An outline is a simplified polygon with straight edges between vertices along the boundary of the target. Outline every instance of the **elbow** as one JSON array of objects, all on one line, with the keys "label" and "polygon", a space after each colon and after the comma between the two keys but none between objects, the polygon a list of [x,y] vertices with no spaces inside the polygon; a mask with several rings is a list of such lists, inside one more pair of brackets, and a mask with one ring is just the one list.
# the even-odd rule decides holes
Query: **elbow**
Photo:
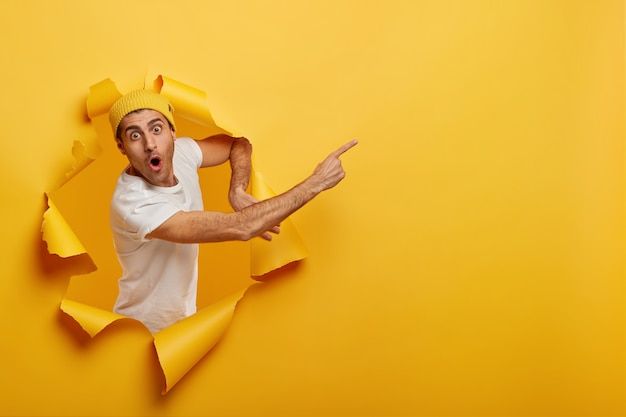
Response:
[{"label": "elbow", "polygon": [[247,138],[243,137],[239,137],[235,138],[235,141],[245,148],[251,152],[252,150],[252,145],[250,141]]},{"label": "elbow", "polygon": [[239,141],[240,141],[247,146],[251,146],[251,142],[245,137],[241,136],[243,137],[237,137],[236,140]]}]

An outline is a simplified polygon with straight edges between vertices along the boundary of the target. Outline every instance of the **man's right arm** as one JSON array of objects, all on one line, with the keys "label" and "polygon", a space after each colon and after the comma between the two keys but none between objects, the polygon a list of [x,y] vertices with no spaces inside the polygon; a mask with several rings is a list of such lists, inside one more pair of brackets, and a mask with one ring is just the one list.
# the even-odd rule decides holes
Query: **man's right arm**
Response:
[{"label": "man's right arm", "polygon": [[314,173],[305,180],[288,191],[282,194],[246,207],[240,211],[232,213],[227,213],[203,211],[178,212],[145,237],[181,243],[196,243],[235,240],[248,240],[263,233],[282,221],[309,201],[322,191],[333,187],[343,179],[345,175],[339,157],[343,153],[355,145],[358,141],[354,140],[347,143],[332,153],[316,167]]}]

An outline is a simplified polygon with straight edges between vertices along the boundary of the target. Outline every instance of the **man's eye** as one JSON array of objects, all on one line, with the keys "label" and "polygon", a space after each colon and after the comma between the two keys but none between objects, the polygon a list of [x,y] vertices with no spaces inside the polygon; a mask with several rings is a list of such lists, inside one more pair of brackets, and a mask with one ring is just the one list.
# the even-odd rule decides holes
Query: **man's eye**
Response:
[{"label": "man's eye", "polygon": [[153,131],[158,134],[159,133],[161,133],[162,127],[157,125],[153,127]]},{"label": "man's eye", "polygon": [[140,138],[140,134],[138,132],[135,132],[131,133],[130,137],[132,140],[136,140]]}]

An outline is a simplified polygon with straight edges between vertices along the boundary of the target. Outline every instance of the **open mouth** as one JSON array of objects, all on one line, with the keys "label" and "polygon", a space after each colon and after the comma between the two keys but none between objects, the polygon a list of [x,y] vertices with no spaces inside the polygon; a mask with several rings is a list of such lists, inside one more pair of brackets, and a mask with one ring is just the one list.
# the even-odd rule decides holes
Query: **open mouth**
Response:
[{"label": "open mouth", "polygon": [[162,163],[161,158],[157,156],[152,156],[154,157],[150,158],[149,163],[150,168],[156,171],[160,170]]}]

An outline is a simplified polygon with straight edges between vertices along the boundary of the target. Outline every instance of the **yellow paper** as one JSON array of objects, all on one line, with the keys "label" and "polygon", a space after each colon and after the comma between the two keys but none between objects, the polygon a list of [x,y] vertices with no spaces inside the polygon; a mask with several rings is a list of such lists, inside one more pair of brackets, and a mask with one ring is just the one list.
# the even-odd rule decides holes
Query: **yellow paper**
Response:
[{"label": "yellow paper", "polygon": [[[259,237],[252,239],[250,244],[251,256],[251,276],[258,277],[292,262],[303,259],[307,256],[307,252],[303,242],[298,233],[291,220],[287,217],[280,225],[280,234],[272,235],[272,241],[267,241]],[[261,173],[253,169],[251,175],[251,194],[259,201],[273,197],[275,194],[267,184]]]},{"label": "yellow paper", "polygon": [[81,171],[95,159],[96,155],[90,155],[87,147],[84,142],[76,140],[73,145],[72,149],[72,153],[74,158],[74,162],[71,170],[66,173],[65,178],[65,182],[69,181],[73,177]]},{"label": "yellow paper", "polygon": [[164,394],[168,391],[219,341],[231,322],[236,305],[243,296],[247,288],[246,288],[199,311],[194,315],[176,323],[154,335],[154,344],[165,376],[166,384],[162,393]]},{"label": "yellow paper", "polygon": [[215,125],[208,106],[206,93],[200,90],[160,74],[154,82],[154,90],[167,97],[174,108],[175,114],[202,125],[209,126]]},{"label": "yellow paper", "polygon": [[82,303],[67,299],[63,299],[60,309],[79,323],[79,324],[92,338],[110,324],[117,320],[126,318],[126,317],[116,313],[87,305]]},{"label": "yellow paper", "polygon": [[90,119],[93,119],[98,116],[107,114],[112,105],[121,95],[121,94],[111,79],[105,79],[98,83],[97,83],[90,87],[89,93],[86,104],[87,108],[87,113]]},{"label": "yellow paper", "polygon": [[42,238],[47,244],[48,252],[52,254],[56,254],[64,258],[81,254],[86,252],[84,247],[55,205],[51,198],[47,194],[47,201],[49,208],[43,213],[42,232]]},{"label": "yellow paper", "polygon": [[[56,1],[2,1],[3,99],[3,223],[1,380],[0,415],[23,416],[389,416],[626,416],[626,256],[626,81],[624,1],[426,0],[388,2],[328,1]],[[162,399],[159,393],[164,385],[151,335],[134,323],[114,322],[91,342],[58,308],[62,296],[84,303],[71,287],[103,279],[116,291],[119,265],[102,248],[114,253],[106,233],[92,233],[83,224],[105,205],[89,203],[95,193],[73,192],[116,145],[103,143],[103,154],[50,197],[99,267],[94,276],[68,277],[87,269],[86,254],[65,258],[48,254],[38,232],[46,205],[43,193],[59,185],[70,165],[72,142],[93,134],[83,107],[90,85],[110,76],[124,93],[143,84],[143,71],[152,67],[170,77],[206,90],[213,119],[223,128],[237,127],[254,142],[256,166],[277,193],[302,178],[330,151],[354,136],[361,142],[342,159],[348,176],[335,188],[321,194],[291,217],[311,254],[301,265],[272,272],[272,282],[251,288],[237,308],[228,334]],[[201,244],[200,300],[203,307],[243,287],[231,269],[249,276],[249,242],[239,242],[242,263],[210,272],[206,258],[219,265],[223,244]],[[224,165],[211,183],[212,169],[199,170],[212,200],[229,169]],[[117,154],[97,185],[113,183],[125,160]],[[75,210],[67,207],[72,198],[86,202]],[[229,209],[227,202],[205,208]],[[108,311],[109,305],[88,303]]]}]

